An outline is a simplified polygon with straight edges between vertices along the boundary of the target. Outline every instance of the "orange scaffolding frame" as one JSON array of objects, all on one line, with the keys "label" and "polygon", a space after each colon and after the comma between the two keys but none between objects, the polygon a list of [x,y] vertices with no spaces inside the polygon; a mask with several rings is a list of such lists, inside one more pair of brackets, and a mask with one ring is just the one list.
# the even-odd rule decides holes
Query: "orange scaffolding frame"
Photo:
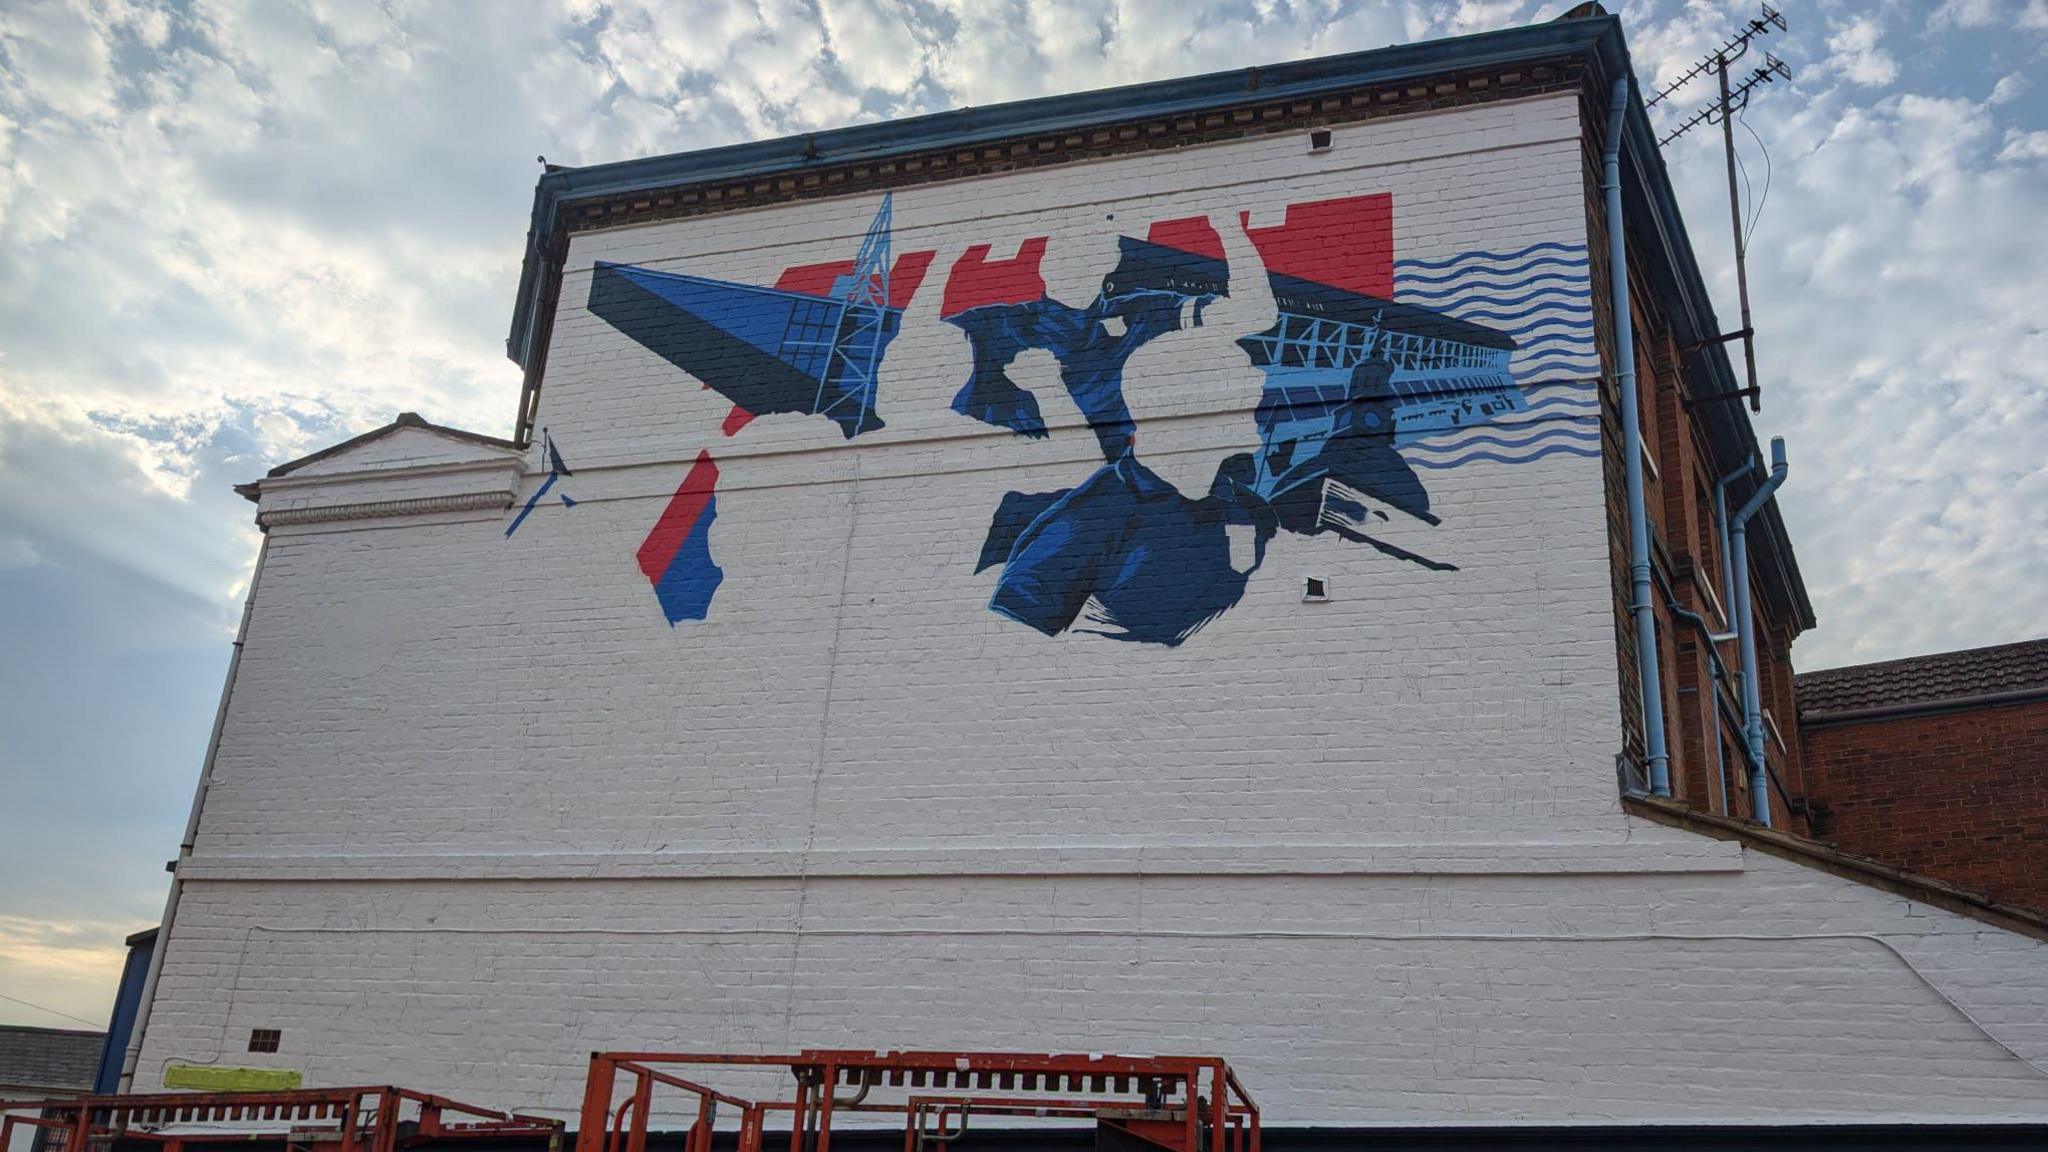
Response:
[{"label": "orange scaffolding frame", "polygon": [[[574,1152],[646,1152],[658,1088],[681,1096],[681,1108],[663,1110],[686,1117],[683,1152],[710,1152],[720,1105],[737,1112],[737,1152],[763,1152],[769,1145],[769,1115],[787,1112],[789,1152],[829,1152],[835,1117],[844,1114],[901,1116],[904,1152],[940,1152],[966,1134],[971,1116],[982,1115],[1094,1121],[1098,1132],[1115,1132],[1126,1146],[1186,1152],[1260,1152],[1260,1110],[1226,1062],[1221,1058],[926,1051],[805,1050],[792,1056],[600,1051],[592,1054]],[[774,1099],[750,1099],[671,1071],[690,1068],[697,1077],[742,1068],[788,1070],[794,1087]],[[899,1099],[870,1099],[878,1089]],[[622,1077],[629,1089],[618,1100]]]},{"label": "orange scaffolding frame", "polygon": [[547,1139],[550,1150],[560,1148],[562,1121],[478,1108],[435,1095],[387,1086],[263,1092],[171,1093],[95,1096],[26,1101],[0,1100],[0,1152],[8,1148],[18,1129],[39,1129],[58,1152],[95,1152],[121,1140],[158,1145],[162,1152],[185,1152],[185,1146],[229,1140],[256,1145],[272,1142],[282,1151],[320,1143],[324,1152],[400,1152],[423,1144],[486,1140]]}]

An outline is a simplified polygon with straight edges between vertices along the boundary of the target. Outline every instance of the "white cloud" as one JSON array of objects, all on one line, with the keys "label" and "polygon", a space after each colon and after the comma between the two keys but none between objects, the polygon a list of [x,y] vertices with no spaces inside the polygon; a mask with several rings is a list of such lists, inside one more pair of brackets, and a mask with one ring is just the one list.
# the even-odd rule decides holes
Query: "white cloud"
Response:
[{"label": "white cloud", "polygon": [[[1780,497],[1822,626],[1800,643],[1799,664],[1807,668],[2021,638],[2048,618],[2048,590],[2024,574],[2048,563],[2048,466],[2038,448],[2048,437],[2048,308],[2038,290],[2038,268],[2048,263],[2048,237],[2020,223],[2048,213],[2048,186],[1997,160],[2015,137],[2001,138],[1988,106],[1957,97],[1905,94],[1858,106],[1842,88],[1806,101],[1760,106],[1751,118],[1779,162],[1776,183],[1751,251],[1760,366],[1767,393],[1762,431],[1787,433],[1795,471]],[[1699,143],[1667,152],[1692,219],[1726,211],[1713,186],[1721,163],[1717,147]],[[1702,257],[1720,276],[1717,299],[1732,299],[1723,244],[1702,242]]]},{"label": "white cloud", "polygon": [[[0,1001],[0,1021],[49,1027],[101,1026],[110,1011],[113,990],[127,956],[123,937],[147,925],[86,920],[55,921],[0,915],[0,985],[19,995],[12,1001]],[[19,1002],[24,1000],[43,1007],[37,1009]]]},{"label": "white cloud", "polygon": [[1994,106],[2008,104],[2018,99],[2030,86],[2026,77],[2019,73],[2011,73],[2001,78],[1995,86],[1987,102]]},{"label": "white cloud", "polygon": [[1988,26],[2002,18],[2008,18],[2012,15],[2009,4],[2001,4],[1999,0],[1946,0],[1929,19],[1930,26],[1937,27],[1950,26],[1973,28]]},{"label": "white cloud", "polygon": [[1828,45],[1834,54],[1822,65],[1853,83],[1868,86],[1885,86],[1898,77],[1898,63],[1881,45],[1883,31],[1877,16],[1858,16],[1829,36]]},{"label": "white cloud", "polygon": [[2003,146],[1997,156],[1997,160],[2002,163],[2040,162],[2048,159],[2048,130],[2022,131],[2014,130],[2007,133]]},{"label": "white cloud", "polygon": [[1929,18],[1929,27],[1937,29],[1951,27],[1971,29],[2016,27],[2023,30],[2037,31],[2048,30],[2048,0],[1946,0]]}]

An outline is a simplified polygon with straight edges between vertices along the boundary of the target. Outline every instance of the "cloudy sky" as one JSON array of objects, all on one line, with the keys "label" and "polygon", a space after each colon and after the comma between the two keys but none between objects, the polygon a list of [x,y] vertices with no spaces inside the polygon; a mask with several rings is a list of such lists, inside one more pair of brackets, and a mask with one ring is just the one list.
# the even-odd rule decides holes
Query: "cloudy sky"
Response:
[{"label": "cloudy sky", "polygon": [[[607,161],[956,107],[1365,48],[1551,18],[1569,0],[1133,0],[552,0],[512,3],[339,0],[9,0],[0,6],[0,944],[0,1023],[103,1022],[125,933],[153,923],[196,776],[258,537],[232,482],[410,410],[482,432],[509,434],[520,381],[502,353],[537,163]],[[1769,39],[1796,77],[1761,94],[1739,132],[1749,185],[1765,433],[1788,436],[1795,471],[1782,499],[1822,624],[1796,651],[1807,669],[2048,634],[2048,67],[2048,0],[1784,0],[1793,30]],[[1633,0],[1621,6],[1645,86],[1674,76],[1750,8],[1714,0]],[[1734,315],[1719,137],[1702,131],[1668,149],[1702,260]],[[1658,113],[1681,114],[1705,94],[1689,90]]]}]

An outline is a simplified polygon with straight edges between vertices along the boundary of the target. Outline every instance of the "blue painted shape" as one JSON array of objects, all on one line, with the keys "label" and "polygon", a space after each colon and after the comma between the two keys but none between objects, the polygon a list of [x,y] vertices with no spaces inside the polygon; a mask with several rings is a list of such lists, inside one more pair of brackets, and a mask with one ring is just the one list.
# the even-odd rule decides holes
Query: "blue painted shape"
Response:
[{"label": "blue painted shape", "polygon": [[850,303],[807,294],[599,261],[594,271],[587,308],[617,329],[754,415],[781,413],[823,414],[839,425],[847,439],[884,426],[872,405],[873,371],[900,328],[901,308]]},{"label": "blue painted shape", "polygon": [[[978,305],[946,319],[967,334],[974,358],[970,377],[953,399],[953,411],[1034,439],[1048,434],[1036,398],[1009,378],[1007,368],[1021,352],[1037,348],[1051,352],[1060,366],[1062,384],[1095,433],[1106,462],[1116,460],[1129,445],[1135,425],[1122,394],[1122,372],[1131,355],[1150,340],[1178,328],[1180,308],[1186,297],[1164,292],[1136,291],[1117,296],[1100,296],[1085,310],[1048,298],[1023,303]],[[1111,331],[1110,320],[1120,321],[1121,331]]]},{"label": "blue painted shape", "polygon": [[1397,271],[1404,268],[1431,270],[1448,269],[1461,264],[1485,263],[1490,264],[1506,264],[1540,253],[1558,253],[1578,256],[1582,261],[1586,250],[1585,246],[1558,242],[1541,242],[1519,249],[1498,252],[1486,251],[1472,251],[1437,260],[1399,260],[1394,263]]},{"label": "blue painted shape", "polygon": [[[561,476],[573,475],[547,431],[543,429],[543,459],[549,465],[549,474],[527,501],[519,513],[507,527],[504,534],[506,538],[510,538],[532,513],[544,495],[550,491]],[[565,493],[559,496],[564,507],[574,507],[576,502]]]},{"label": "blue painted shape", "polygon": [[711,321],[724,334],[771,355],[778,353],[794,307],[819,303],[819,297],[686,274],[663,272],[636,266],[602,263],[598,265],[676,309]]},{"label": "blue painted shape", "polygon": [[1014,549],[1018,539],[1029,526],[1071,490],[1065,489],[1044,493],[1008,492],[1003,496],[986,535],[975,569],[977,573],[992,566],[1005,563]]},{"label": "blue painted shape", "polygon": [[1529,453],[1512,456],[1503,455],[1489,450],[1481,450],[1442,461],[1419,459],[1412,461],[1415,467],[1430,470],[1444,470],[1453,469],[1475,461],[1487,461],[1505,464],[1522,464],[1556,455],[1598,458],[1601,450],[1596,446],[1576,446],[1569,444],[1557,444]]},{"label": "blue painted shape", "polygon": [[[1209,494],[1198,501],[1184,497],[1127,453],[1052,501],[1017,535],[990,601],[990,609],[1051,636],[1073,628],[1123,640],[1177,646],[1238,601],[1278,527],[1274,515],[1243,481],[1251,475],[1249,457],[1234,457],[1221,468]],[[1253,553],[1242,572],[1231,565],[1230,525],[1249,526]]]},{"label": "blue painted shape", "polygon": [[712,559],[709,544],[709,529],[716,517],[716,496],[711,496],[661,578],[653,587],[668,623],[673,626],[684,620],[700,621],[706,618],[715,593],[723,580],[723,570]]},{"label": "blue painted shape", "polygon": [[506,538],[511,537],[532,513],[542,496],[548,492],[557,480],[557,473],[550,472],[505,530],[504,534]]}]

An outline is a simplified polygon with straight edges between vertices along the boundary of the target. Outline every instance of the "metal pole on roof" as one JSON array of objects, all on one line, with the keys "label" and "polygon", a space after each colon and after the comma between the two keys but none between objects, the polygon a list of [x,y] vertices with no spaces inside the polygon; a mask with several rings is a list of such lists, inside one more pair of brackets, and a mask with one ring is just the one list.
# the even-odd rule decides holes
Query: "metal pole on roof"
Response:
[{"label": "metal pole on roof", "polygon": [[1757,381],[1753,329],[1746,274],[1746,250],[1737,185],[1737,171],[1727,56],[1723,53],[1717,59],[1721,114],[1720,118],[1723,129],[1736,274],[1740,309],[1740,329],[1746,369],[1746,387],[1752,412],[1760,411],[1760,394]]}]

